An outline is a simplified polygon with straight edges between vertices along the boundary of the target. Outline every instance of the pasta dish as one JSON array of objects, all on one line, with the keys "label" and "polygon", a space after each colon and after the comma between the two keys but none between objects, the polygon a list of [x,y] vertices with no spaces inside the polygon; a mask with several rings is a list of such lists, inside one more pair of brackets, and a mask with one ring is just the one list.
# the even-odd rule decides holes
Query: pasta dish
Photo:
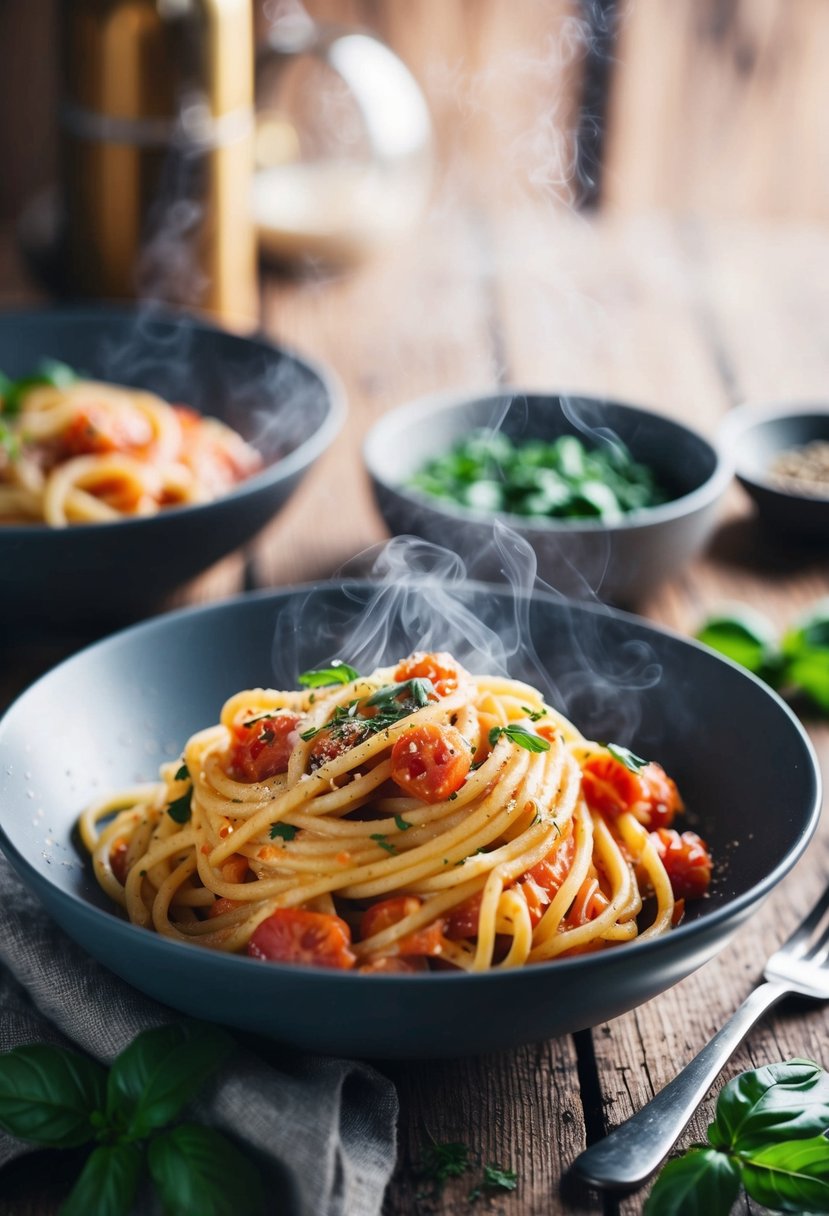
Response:
[{"label": "pasta dish", "polygon": [[571,956],[666,932],[682,917],[686,899],[706,894],[713,866],[706,845],[695,833],[671,827],[683,807],[676,786],[661,767],[617,746],[592,743],[527,684],[497,676],[472,676],[447,653],[418,653],[363,677],[343,662],[300,676],[300,691],[243,690],[226,701],[217,724],[191,736],[180,759],[162,765],[160,783],[128,788],[87,808],[79,823],[100,886],[133,923],[179,941],[275,961],[379,973],[455,969],[478,972]]},{"label": "pasta dish", "polygon": [[215,418],[207,418],[182,405],[172,405],[153,393],[80,378],[64,364],[49,362],[36,375],[12,382],[0,376],[0,523],[42,522],[55,527],[151,515],[169,507],[202,502],[218,497],[263,466],[260,455],[233,430]]}]

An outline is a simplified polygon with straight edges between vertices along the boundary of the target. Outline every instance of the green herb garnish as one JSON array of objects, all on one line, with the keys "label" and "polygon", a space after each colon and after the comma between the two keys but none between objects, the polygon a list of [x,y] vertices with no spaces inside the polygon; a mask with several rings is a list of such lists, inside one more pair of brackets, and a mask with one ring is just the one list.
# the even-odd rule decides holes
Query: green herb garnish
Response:
[{"label": "green herb garnish", "polygon": [[526,713],[531,722],[535,722],[547,715],[547,709],[536,710],[532,710],[531,707],[521,706],[522,710]]},{"label": "green herb garnish", "polygon": [[13,381],[4,375],[0,384],[0,413],[14,415],[20,412],[24,396],[32,388],[48,385],[58,388],[65,388],[78,381],[78,375],[71,367],[57,360],[47,359],[42,361],[34,374]]},{"label": "green herb garnish", "polygon": [[351,666],[339,660],[334,660],[330,667],[326,668],[307,671],[299,676],[299,682],[302,686],[312,688],[324,687],[341,684],[345,685],[359,678],[359,673]]},{"label": "green herb garnish", "polygon": [[666,501],[666,495],[649,468],[635,461],[623,442],[598,437],[589,449],[576,435],[564,435],[550,443],[537,439],[515,442],[501,432],[479,430],[429,462],[411,479],[410,485],[428,495],[486,513],[501,512],[527,517],[596,518],[611,522],[628,513]]},{"label": "green herb garnish", "polygon": [[380,689],[367,699],[366,706],[387,706],[391,703],[398,702],[411,702],[418,708],[426,707],[430,700],[438,699],[431,679],[421,678],[413,678],[407,681],[385,686]]},{"label": "green herb garnish", "polygon": [[192,801],[193,787],[191,785],[184,794],[168,803],[167,808],[167,812],[174,821],[181,825],[186,823],[190,820],[192,811],[191,803]]},{"label": "green herb garnish", "polygon": [[715,1216],[728,1216],[742,1187],[750,1198],[765,1207],[792,1212],[829,1212],[829,1143],[825,1137],[829,1126],[829,1075],[812,1060],[793,1059],[739,1074],[722,1089],[718,1097],[714,1122],[708,1126],[708,1146],[695,1146],[664,1166],[644,1206],[644,1216],[673,1216],[680,1211]]},{"label": "green herb garnish", "polygon": [[395,824],[400,831],[406,831],[415,825],[407,821],[401,815],[395,815],[394,820]]},{"label": "green herb garnish", "polygon": [[531,752],[538,753],[549,750],[550,744],[547,740],[530,731],[518,724],[511,724],[505,727],[493,727],[489,733],[490,746],[494,746],[500,736],[504,735],[514,743]]},{"label": "green herb garnish", "polygon": [[628,749],[620,745],[610,743],[605,746],[611,756],[622,764],[630,771],[634,773],[639,773],[650,762],[638,756]]},{"label": "green herb garnish", "polygon": [[271,710],[245,721],[241,725],[246,729],[252,728],[252,726],[265,720],[272,719],[277,711]]},{"label": "green herb garnish", "polygon": [[789,698],[801,698],[824,714],[829,714],[829,598],[820,601],[806,614],[794,622],[778,642],[771,624],[758,614],[747,610],[730,617],[716,616],[707,621],[697,634],[699,640],[743,666]]},{"label": "green herb garnish", "polygon": [[452,1177],[460,1177],[470,1166],[470,1148],[462,1142],[436,1142],[426,1146],[421,1161],[419,1173],[440,1186]]},{"label": "green herb garnish", "polygon": [[232,1040],[216,1028],[193,1024],[172,1024],[140,1033],[116,1059],[109,1070],[91,1059],[61,1047],[42,1044],[24,1046],[0,1055],[0,1129],[17,1139],[52,1148],[94,1146],[61,1212],[65,1216],[83,1216],[105,1210],[111,1216],[125,1216],[133,1207],[143,1176],[148,1172],[166,1212],[199,1212],[206,1216],[223,1216],[234,1211],[259,1216],[265,1212],[265,1193],[257,1169],[219,1131],[190,1122],[169,1126],[233,1051]]},{"label": "green herb garnish", "polygon": [[391,854],[396,854],[398,851],[395,845],[387,839],[386,835],[382,834],[370,834],[370,839],[376,843],[387,852]]},{"label": "green herb garnish", "polygon": [[270,839],[274,839],[281,838],[289,842],[294,839],[299,829],[295,826],[284,822],[279,822],[271,825],[269,833]]}]

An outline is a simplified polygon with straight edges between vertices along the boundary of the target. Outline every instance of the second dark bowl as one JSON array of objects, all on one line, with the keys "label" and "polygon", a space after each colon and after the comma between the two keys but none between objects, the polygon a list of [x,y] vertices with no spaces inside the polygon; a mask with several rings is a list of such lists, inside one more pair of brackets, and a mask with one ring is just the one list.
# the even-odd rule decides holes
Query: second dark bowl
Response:
[{"label": "second dark bowl", "polygon": [[[691,429],[664,416],[626,404],[585,396],[507,388],[481,395],[441,395],[420,400],[387,413],[368,435],[363,453],[379,508],[392,534],[416,534],[460,554],[473,578],[504,579],[504,553],[494,531],[496,519],[533,549],[542,581],[566,596],[630,606],[641,600],[654,586],[673,575],[701,548],[713,527],[719,502],[731,478],[731,468],[713,444]],[[637,461],[650,467],[671,498],[663,504],[635,512],[612,524],[594,520],[538,518],[488,514],[428,496],[409,485],[411,478],[429,459],[444,453],[478,427],[501,429],[513,440],[540,439],[551,441],[563,434],[574,434],[591,447],[610,434],[623,441]]]},{"label": "second dark bowl", "polygon": [[265,468],[220,498],[207,503],[165,510],[154,516],[58,529],[39,524],[0,525],[0,623],[57,627],[99,626],[140,616],[158,606],[169,593],[254,537],[277,513],[315,459],[328,447],[342,424],[345,409],[338,385],[325,369],[261,337],[239,337],[189,316],[133,309],[86,307],[0,314],[0,369],[12,377],[26,375],[46,357],[63,361],[92,378],[148,389],[175,403],[183,403],[231,425],[262,454]]}]

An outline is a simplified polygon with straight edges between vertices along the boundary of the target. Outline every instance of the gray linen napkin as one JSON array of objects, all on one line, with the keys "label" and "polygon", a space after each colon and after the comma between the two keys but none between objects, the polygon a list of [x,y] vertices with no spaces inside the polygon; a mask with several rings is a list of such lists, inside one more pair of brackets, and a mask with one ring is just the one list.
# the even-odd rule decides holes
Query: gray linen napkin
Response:
[{"label": "gray linen napkin", "polygon": [[[278,1068],[244,1050],[225,1066],[187,1114],[220,1129],[269,1159],[281,1184],[274,1188],[271,1212],[280,1216],[377,1216],[394,1162],[397,1097],[392,1083],[365,1064],[287,1052]],[[176,1013],[142,995],[91,959],[60,930],[0,854],[0,1052],[34,1041],[74,1047],[107,1064],[142,1030],[176,1020]],[[31,1147],[0,1133],[0,1167]]]}]

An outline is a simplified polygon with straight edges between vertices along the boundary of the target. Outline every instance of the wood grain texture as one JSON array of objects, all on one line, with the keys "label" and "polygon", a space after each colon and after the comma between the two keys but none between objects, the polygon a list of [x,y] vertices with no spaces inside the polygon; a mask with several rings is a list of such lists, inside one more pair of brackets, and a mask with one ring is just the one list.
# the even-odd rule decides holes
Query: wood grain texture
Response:
[{"label": "wood grain texture", "polygon": [[623,8],[614,66],[603,174],[603,201],[628,210],[673,209],[713,216],[784,218],[812,221],[829,219],[829,175],[827,169],[829,118],[825,65],[829,48],[829,10],[822,0],[637,0]]}]

